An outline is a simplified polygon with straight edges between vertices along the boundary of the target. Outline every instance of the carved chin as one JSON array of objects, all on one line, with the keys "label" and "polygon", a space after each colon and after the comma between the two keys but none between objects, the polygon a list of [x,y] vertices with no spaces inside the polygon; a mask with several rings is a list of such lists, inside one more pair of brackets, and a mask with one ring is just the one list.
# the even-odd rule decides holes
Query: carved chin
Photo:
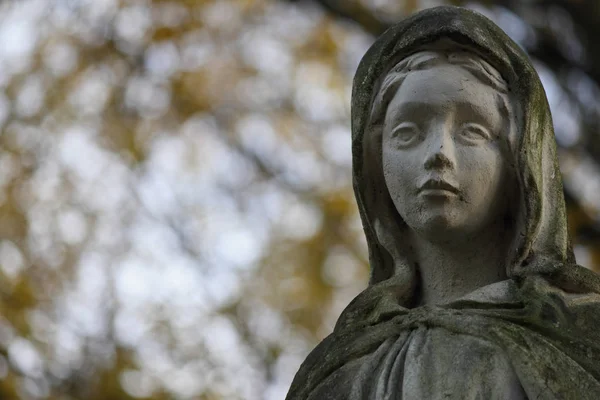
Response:
[{"label": "carved chin", "polygon": [[417,212],[404,219],[408,226],[415,231],[421,236],[431,241],[437,242],[457,239],[457,235],[468,234],[471,230],[462,211],[446,204],[443,206],[422,208]]},{"label": "carved chin", "polygon": [[446,213],[427,213],[415,224],[414,228],[418,233],[432,240],[436,239],[440,240],[441,239],[450,238],[457,233],[460,227],[456,219]]}]

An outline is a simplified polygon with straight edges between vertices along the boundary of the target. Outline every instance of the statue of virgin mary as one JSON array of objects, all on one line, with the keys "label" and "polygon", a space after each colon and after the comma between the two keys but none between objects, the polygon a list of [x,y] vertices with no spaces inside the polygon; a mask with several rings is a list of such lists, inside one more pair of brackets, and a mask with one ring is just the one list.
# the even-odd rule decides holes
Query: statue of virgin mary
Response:
[{"label": "statue of virgin mary", "polygon": [[543,87],[527,55],[498,27],[479,13],[456,7],[435,7],[413,15],[386,31],[365,54],[355,75],[352,98],[353,184],[369,248],[371,275],[369,286],[344,309],[332,333],[311,352],[298,371],[288,394],[287,400],[498,399],[600,399],[600,276],[576,264],[568,236],[564,196],[550,111]]}]

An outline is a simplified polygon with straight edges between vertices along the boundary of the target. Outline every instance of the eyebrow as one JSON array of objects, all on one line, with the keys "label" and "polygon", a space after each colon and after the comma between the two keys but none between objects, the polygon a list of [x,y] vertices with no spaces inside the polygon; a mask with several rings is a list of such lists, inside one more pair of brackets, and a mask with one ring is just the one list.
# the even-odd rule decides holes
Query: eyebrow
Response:
[{"label": "eyebrow", "polygon": [[[391,122],[398,123],[399,118],[407,115],[408,114],[415,117],[426,117],[431,114],[432,109],[438,108],[430,103],[415,101],[402,102]],[[458,109],[466,109],[473,110],[475,116],[481,119],[488,120],[489,113],[480,105],[475,103],[460,101],[455,103]]]}]

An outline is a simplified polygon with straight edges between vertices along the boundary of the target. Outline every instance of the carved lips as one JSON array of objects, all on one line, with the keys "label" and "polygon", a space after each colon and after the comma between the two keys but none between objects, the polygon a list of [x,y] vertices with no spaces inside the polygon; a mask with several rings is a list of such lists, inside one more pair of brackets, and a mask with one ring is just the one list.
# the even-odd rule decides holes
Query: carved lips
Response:
[{"label": "carved lips", "polygon": [[456,187],[440,178],[433,178],[428,180],[423,184],[419,187],[418,192],[427,195],[441,195],[446,196],[450,194],[458,195],[459,191]]}]

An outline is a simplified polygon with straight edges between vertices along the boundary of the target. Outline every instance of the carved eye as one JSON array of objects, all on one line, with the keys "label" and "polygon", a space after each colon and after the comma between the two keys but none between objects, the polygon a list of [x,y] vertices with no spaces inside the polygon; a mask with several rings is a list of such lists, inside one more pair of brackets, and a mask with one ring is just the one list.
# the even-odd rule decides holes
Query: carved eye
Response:
[{"label": "carved eye", "polygon": [[415,123],[409,122],[402,122],[396,127],[392,130],[391,134],[391,138],[394,144],[395,144],[399,147],[405,147],[417,142],[419,138],[419,130]]},{"label": "carved eye", "polygon": [[481,125],[474,123],[467,123],[460,128],[459,133],[459,137],[465,141],[470,144],[475,144],[479,142],[484,141],[491,140],[492,136],[486,128]]}]

